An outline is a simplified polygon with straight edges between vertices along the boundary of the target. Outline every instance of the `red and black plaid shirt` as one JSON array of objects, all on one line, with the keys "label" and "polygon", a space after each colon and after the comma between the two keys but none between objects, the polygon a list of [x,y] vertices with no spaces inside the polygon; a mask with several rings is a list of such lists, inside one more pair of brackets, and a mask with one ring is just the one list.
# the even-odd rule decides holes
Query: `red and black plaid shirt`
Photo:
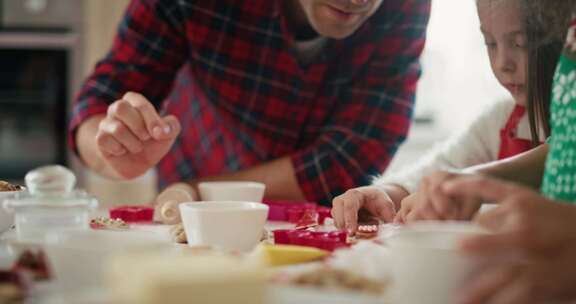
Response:
[{"label": "red and black plaid shirt", "polygon": [[431,0],[384,0],[380,8],[354,35],[342,40],[328,40],[322,53],[315,61],[305,66],[299,63],[293,47],[293,36],[287,31],[280,0],[223,1],[201,0],[133,0],[121,24],[111,52],[97,66],[93,74],[87,79],[75,104],[70,134],[91,115],[105,113],[107,106],[128,91],[140,92],[166,113],[176,114],[184,128],[171,150],[157,166],[162,184],[236,171],[285,156],[290,156],[300,185],[307,199],[327,203],[335,196],[349,188],[369,183],[371,178],[385,169],[409,130],[416,85],[420,72],[418,59],[423,47]]}]

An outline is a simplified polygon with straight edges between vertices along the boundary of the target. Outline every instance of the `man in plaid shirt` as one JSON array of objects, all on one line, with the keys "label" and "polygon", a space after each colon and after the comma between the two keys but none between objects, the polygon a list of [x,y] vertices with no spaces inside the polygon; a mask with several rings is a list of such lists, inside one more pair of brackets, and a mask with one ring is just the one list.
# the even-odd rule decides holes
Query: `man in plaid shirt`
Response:
[{"label": "man in plaid shirt", "polygon": [[109,177],[124,179],[137,177],[156,165],[163,185],[185,180],[193,185],[202,180],[251,180],[266,183],[268,198],[330,202],[332,198],[349,188],[369,183],[370,177],[384,171],[409,129],[416,85],[420,72],[418,59],[423,48],[431,0],[252,0],[248,1],[178,0],[132,0],[110,52],[96,67],[92,75],[87,79],[75,104],[71,127],[71,144],[90,168]]}]

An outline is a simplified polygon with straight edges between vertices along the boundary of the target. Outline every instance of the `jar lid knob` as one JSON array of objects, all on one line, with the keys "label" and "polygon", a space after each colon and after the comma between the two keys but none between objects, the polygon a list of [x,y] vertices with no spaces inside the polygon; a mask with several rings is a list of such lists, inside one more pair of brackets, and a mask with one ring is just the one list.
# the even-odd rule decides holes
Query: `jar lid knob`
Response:
[{"label": "jar lid knob", "polygon": [[45,195],[66,194],[72,191],[76,183],[76,177],[70,170],[65,167],[58,165],[52,165],[40,167],[29,172],[25,177],[26,185],[32,195]]}]

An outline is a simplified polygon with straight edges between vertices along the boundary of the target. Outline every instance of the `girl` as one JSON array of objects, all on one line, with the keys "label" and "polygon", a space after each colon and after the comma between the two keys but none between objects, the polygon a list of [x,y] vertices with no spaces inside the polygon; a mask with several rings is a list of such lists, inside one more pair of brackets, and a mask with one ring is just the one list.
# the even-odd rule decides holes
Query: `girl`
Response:
[{"label": "girl", "polygon": [[[522,261],[515,263],[509,259],[485,268],[463,287],[462,303],[472,304],[481,303],[563,303],[576,300],[576,290],[573,285],[576,279],[576,204],[576,137],[576,3],[572,0],[559,0],[552,5],[546,0],[523,0],[535,16],[534,20],[547,26],[549,34],[561,33],[569,23],[568,37],[554,79],[551,112],[551,132],[542,188],[543,196],[532,190],[512,184],[479,176],[472,176],[448,181],[441,186],[444,194],[466,200],[484,199],[499,203],[498,207],[477,217],[477,222],[494,231],[494,234],[469,238],[462,243],[462,248],[465,253],[478,256],[522,256]],[[570,23],[565,22],[565,17],[570,15],[574,17]]]},{"label": "girl", "polygon": [[[513,158],[467,169],[468,172],[492,176],[524,184],[536,189],[541,188],[543,194],[549,198],[569,203],[576,203],[576,111],[572,102],[576,97],[574,62],[576,59],[574,43],[574,26],[568,33],[568,40],[554,79],[553,102],[550,107],[551,129],[551,135],[546,144]],[[400,214],[409,214],[404,217],[410,220],[429,219],[469,219],[481,205],[482,200],[469,197],[465,200],[460,200],[445,194],[441,188],[444,182],[459,175],[455,173],[436,172],[423,179],[422,195],[407,210],[400,210]],[[544,29],[534,40],[538,43],[544,43],[555,40],[564,33],[556,28],[560,25],[564,25],[565,32],[570,19],[571,7],[576,6],[576,2],[572,0],[560,0],[555,3],[555,8],[550,10],[555,13],[551,19],[547,14],[536,14],[537,10],[530,10],[529,7],[540,0],[521,0],[532,14],[527,19],[532,27]],[[535,78],[540,78],[549,76],[536,73]]]},{"label": "girl", "polygon": [[[373,186],[363,187],[350,190],[333,200],[333,215],[337,226],[355,231],[357,219],[356,215],[361,207],[387,221],[391,220],[395,210],[402,208],[396,219],[403,220],[415,217],[435,216],[430,210],[423,216],[423,212],[412,212],[412,205],[419,200],[418,185],[423,176],[440,169],[458,169],[506,158],[527,151],[541,142],[543,138],[549,134],[548,117],[548,108],[551,80],[562,44],[558,38],[537,48],[530,48],[531,42],[541,36],[541,30],[536,26],[526,22],[519,1],[479,0],[477,4],[481,27],[486,43],[492,69],[499,82],[510,91],[514,99],[497,103],[483,113],[463,132],[444,143],[413,166],[398,174],[377,179]],[[544,75],[540,78],[530,77],[526,75]]]}]

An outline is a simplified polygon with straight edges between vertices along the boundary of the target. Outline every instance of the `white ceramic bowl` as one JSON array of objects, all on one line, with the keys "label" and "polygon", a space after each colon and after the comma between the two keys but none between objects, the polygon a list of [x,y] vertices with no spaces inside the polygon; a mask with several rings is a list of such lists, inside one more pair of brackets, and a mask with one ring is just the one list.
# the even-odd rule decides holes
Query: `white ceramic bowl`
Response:
[{"label": "white ceramic bowl", "polygon": [[225,181],[223,182],[202,182],[198,184],[201,200],[206,201],[233,201],[256,202],[261,202],[263,198],[265,190],[265,184],[256,182],[236,181]]},{"label": "white ceramic bowl", "polygon": [[395,233],[386,240],[390,250],[391,265],[394,284],[393,293],[394,303],[403,303],[410,304],[422,303],[422,299],[426,299],[426,303],[433,304],[446,304],[457,303],[457,292],[462,283],[480,267],[480,261],[463,255],[458,250],[458,242],[468,236],[486,233],[479,226],[466,222],[423,222],[397,229]]},{"label": "white ceramic bowl", "polygon": [[5,192],[0,192],[0,234],[6,231],[13,225],[14,221],[14,214],[6,210],[7,209],[3,207],[3,201],[7,199],[12,197],[15,194],[19,192],[20,191],[3,191]]},{"label": "white ceramic bowl", "polygon": [[186,233],[189,246],[193,247],[200,246],[209,246],[218,250],[231,251],[248,251],[254,248],[259,242],[263,233],[268,211],[268,206],[264,204],[251,202],[223,201],[202,201],[200,202],[191,202],[183,203],[179,205],[183,225]]},{"label": "white ceramic bowl", "polygon": [[130,230],[124,231],[89,230],[84,231],[73,231],[54,234],[49,236],[48,242],[44,246],[50,265],[59,288],[63,290],[73,290],[80,287],[85,288],[100,288],[104,286],[105,272],[106,266],[112,256],[119,253],[136,252],[158,251],[170,245],[170,241],[152,232]]}]

